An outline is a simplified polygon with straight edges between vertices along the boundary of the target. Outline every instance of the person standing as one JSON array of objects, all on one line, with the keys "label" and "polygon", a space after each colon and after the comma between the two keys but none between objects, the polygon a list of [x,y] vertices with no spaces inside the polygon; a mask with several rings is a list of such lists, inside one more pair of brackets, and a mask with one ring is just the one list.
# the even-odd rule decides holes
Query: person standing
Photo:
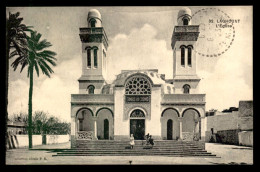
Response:
[{"label": "person standing", "polygon": [[133,134],[132,133],[130,136],[130,144],[132,150],[134,145],[135,145],[134,138]]},{"label": "person standing", "polygon": [[149,139],[149,143],[153,146],[152,147],[154,146],[154,141],[152,137],[152,135],[150,135]]},{"label": "person standing", "polygon": [[148,133],[149,134],[145,135],[146,139],[145,137],[146,141],[146,145],[150,144],[149,143],[150,134]]}]

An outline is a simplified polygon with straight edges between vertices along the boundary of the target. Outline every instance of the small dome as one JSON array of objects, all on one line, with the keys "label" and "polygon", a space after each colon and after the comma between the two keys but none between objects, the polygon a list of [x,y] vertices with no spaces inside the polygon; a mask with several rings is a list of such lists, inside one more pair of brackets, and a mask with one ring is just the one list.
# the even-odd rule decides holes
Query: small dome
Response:
[{"label": "small dome", "polygon": [[97,18],[101,20],[101,15],[99,11],[95,9],[91,9],[88,14],[88,19],[93,18]]},{"label": "small dome", "polygon": [[178,18],[183,17],[181,16],[187,15],[192,16],[191,10],[189,8],[185,7],[181,9],[178,14]]},{"label": "small dome", "polygon": [[124,86],[127,79],[133,75],[137,74],[138,75],[144,75],[148,78],[149,78],[153,85],[158,85],[165,84],[165,81],[161,79],[161,78],[158,73],[158,71],[148,70],[131,70],[127,71],[121,72],[121,74],[117,75],[117,77],[115,81],[112,83],[115,85],[119,85]]}]

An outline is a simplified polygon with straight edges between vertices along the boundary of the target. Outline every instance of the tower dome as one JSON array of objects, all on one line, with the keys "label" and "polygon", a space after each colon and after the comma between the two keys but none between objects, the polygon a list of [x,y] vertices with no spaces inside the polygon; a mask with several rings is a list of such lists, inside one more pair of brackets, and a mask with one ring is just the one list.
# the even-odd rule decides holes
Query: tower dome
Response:
[{"label": "tower dome", "polygon": [[88,14],[88,20],[92,18],[96,18],[100,20],[101,20],[101,15],[99,11],[95,9],[91,9]]},{"label": "tower dome", "polygon": [[177,21],[179,26],[187,25],[191,25],[191,22],[192,14],[190,9],[186,7],[183,8],[179,11]]},{"label": "tower dome", "polygon": [[192,15],[191,10],[187,7],[185,7],[181,9],[178,14],[178,19],[181,17],[185,17],[183,16],[187,15],[191,17]]},{"label": "tower dome", "polygon": [[88,23],[88,27],[102,27],[102,24],[101,15],[99,11],[95,9],[91,9],[88,13],[88,17],[87,19]]}]

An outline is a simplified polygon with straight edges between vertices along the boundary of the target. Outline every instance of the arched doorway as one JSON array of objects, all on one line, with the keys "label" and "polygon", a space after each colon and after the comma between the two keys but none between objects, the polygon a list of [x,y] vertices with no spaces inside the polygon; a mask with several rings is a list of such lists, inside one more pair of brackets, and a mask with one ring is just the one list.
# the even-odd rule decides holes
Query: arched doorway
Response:
[{"label": "arched doorway", "polygon": [[170,118],[167,122],[167,140],[172,140],[173,138],[172,134],[173,126],[173,122]]},{"label": "arched doorway", "polygon": [[178,139],[180,136],[180,128],[179,117],[179,113],[176,109],[172,108],[167,108],[162,112],[161,119],[161,126],[162,138],[165,140],[178,140]]},{"label": "arched doorway", "polygon": [[113,139],[113,113],[110,109],[106,108],[100,108],[97,112],[97,136],[99,140],[106,139]]},{"label": "arched doorway", "polygon": [[108,119],[105,119],[104,122],[104,139],[109,139],[109,123]]},{"label": "arched doorway", "polygon": [[137,140],[144,140],[145,132],[145,116],[143,111],[138,109],[134,110],[130,115],[130,134],[134,134],[133,135],[136,141]]},{"label": "arched doorway", "polygon": [[91,110],[86,108],[84,108],[79,111],[78,110],[77,117],[77,131],[94,131],[93,124],[94,126],[93,119],[93,114]]},{"label": "arched doorway", "polygon": [[183,139],[186,140],[191,141],[189,140],[194,140],[196,141],[201,139],[201,125],[200,116],[199,112],[195,109],[191,108],[184,110],[183,115],[182,125]]}]

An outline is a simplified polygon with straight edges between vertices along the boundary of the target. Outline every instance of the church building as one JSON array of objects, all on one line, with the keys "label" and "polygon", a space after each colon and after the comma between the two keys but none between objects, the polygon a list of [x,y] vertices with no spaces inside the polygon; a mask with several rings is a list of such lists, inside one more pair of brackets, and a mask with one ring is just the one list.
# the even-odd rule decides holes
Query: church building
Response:
[{"label": "church building", "polygon": [[145,135],[148,133],[156,140],[178,140],[197,141],[205,139],[205,94],[198,93],[198,87],[200,80],[196,72],[196,44],[199,34],[199,25],[192,25],[192,15],[190,8],[184,8],[179,11],[177,18],[177,26],[174,27],[171,41],[171,45],[173,53],[173,79],[165,79],[165,75],[158,73],[158,69],[136,70],[123,70],[117,75],[115,80],[109,85],[105,79],[108,72],[107,63],[110,59],[106,55],[109,50],[109,42],[105,30],[102,26],[102,20],[100,12],[94,8],[90,10],[87,17],[88,26],[80,29],[80,39],[82,43],[82,73],[79,79],[79,94],[71,94],[71,147],[75,147],[77,140],[129,140],[130,134],[134,135],[135,140],[143,140]]}]

